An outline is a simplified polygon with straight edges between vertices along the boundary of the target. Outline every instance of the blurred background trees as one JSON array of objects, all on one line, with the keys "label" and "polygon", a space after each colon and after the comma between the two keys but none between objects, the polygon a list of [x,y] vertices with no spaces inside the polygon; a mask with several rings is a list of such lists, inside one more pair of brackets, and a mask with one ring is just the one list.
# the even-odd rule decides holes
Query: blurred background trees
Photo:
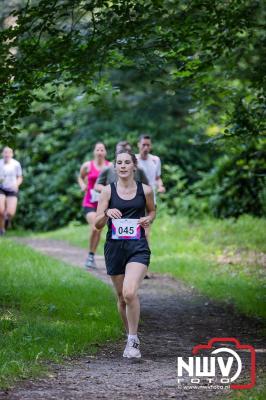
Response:
[{"label": "blurred background trees", "polygon": [[112,160],[115,143],[120,140],[128,139],[136,149],[139,134],[146,133],[152,135],[154,146],[153,152],[161,157],[163,164],[163,177],[168,191],[162,198],[162,208],[171,213],[181,213],[196,218],[207,214],[219,217],[236,217],[247,212],[262,217],[266,211],[265,168],[265,27],[265,7],[263,1],[231,0],[221,2],[215,0],[165,1],[138,1],[38,0],[32,1],[12,0],[3,2],[0,18],[1,27],[0,38],[1,63],[0,72],[2,95],[0,102],[1,144],[9,143],[17,148],[16,156],[23,164],[25,175],[17,223],[26,228],[46,230],[61,226],[74,219],[81,219],[80,205],[82,196],[76,183],[76,179],[80,164],[91,156],[93,145],[100,139],[107,144],[108,158]]}]

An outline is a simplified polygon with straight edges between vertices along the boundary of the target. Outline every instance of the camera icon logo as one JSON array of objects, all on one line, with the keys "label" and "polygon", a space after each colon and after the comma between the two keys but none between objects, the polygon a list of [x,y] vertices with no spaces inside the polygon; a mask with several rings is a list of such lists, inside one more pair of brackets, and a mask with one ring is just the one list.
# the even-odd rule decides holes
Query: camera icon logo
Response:
[{"label": "camera icon logo", "polygon": [[[177,357],[177,373],[178,377],[177,382],[180,384],[183,380],[184,372],[185,370],[192,385],[202,384],[203,379],[207,380],[208,383],[212,384],[216,381],[223,385],[229,385],[226,387],[233,389],[250,389],[254,387],[256,383],[256,355],[255,348],[247,344],[243,345],[238,341],[240,340],[230,337],[223,338],[217,337],[209,340],[207,344],[200,344],[193,347],[192,351],[193,357],[188,357],[188,363],[181,357]],[[247,377],[247,368],[243,374],[243,367],[247,360],[246,359],[247,353],[249,353],[248,361],[249,369],[249,381],[246,383],[242,383],[243,379]],[[208,356],[196,356],[204,351],[208,352]],[[240,377],[241,382],[237,381]]]}]

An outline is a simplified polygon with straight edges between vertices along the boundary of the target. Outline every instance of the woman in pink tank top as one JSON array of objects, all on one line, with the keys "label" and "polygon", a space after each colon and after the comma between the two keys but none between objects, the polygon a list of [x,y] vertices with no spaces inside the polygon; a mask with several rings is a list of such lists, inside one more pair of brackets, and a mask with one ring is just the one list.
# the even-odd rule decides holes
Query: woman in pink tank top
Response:
[{"label": "woman in pink tank top", "polygon": [[86,162],[81,166],[80,173],[78,180],[81,189],[85,194],[82,204],[85,217],[88,223],[91,227],[91,232],[89,242],[89,251],[88,256],[84,265],[89,268],[95,268],[96,266],[94,258],[95,253],[100,239],[101,231],[95,228],[95,220],[98,201],[99,195],[100,193],[95,191],[94,188],[97,179],[99,175],[104,168],[109,166],[111,163],[105,159],[106,155],[106,149],[104,143],[97,143],[94,148],[94,159]]}]

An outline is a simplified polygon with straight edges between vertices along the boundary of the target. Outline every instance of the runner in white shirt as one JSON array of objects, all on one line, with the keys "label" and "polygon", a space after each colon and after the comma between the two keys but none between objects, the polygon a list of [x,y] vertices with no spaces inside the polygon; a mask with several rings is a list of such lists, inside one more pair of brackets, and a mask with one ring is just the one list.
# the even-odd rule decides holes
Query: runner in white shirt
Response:
[{"label": "runner in white shirt", "polygon": [[19,187],[23,181],[22,172],[21,166],[19,162],[13,158],[13,150],[9,147],[4,147],[2,154],[3,157],[0,161],[0,236],[4,234],[10,223],[11,219],[15,216],[17,205]]},{"label": "runner in white shirt", "polygon": [[154,192],[154,199],[156,204],[156,191],[159,193],[165,193],[165,188],[162,181],[161,176],[161,162],[159,157],[154,155],[150,154],[151,148],[152,148],[151,137],[147,135],[141,135],[139,141],[138,146],[139,150],[139,154],[136,155],[138,162],[138,166],[143,169],[148,179],[149,184],[152,188]]},{"label": "runner in white shirt", "polygon": [[[146,176],[148,180],[149,185],[152,187],[154,195],[154,202],[156,205],[156,192],[161,193],[165,193],[165,188],[162,181],[161,176],[161,162],[159,157],[151,154],[150,153],[152,147],[151,138],[149,135],[141,135],[138,142],[139,154],[135,154],[138,161],[138,167],[144,171]],[[150,226],[145,229],[146,237],[149,243],[150,230]],[[150,275],[147,273],[144,279],[149,279]]]}]

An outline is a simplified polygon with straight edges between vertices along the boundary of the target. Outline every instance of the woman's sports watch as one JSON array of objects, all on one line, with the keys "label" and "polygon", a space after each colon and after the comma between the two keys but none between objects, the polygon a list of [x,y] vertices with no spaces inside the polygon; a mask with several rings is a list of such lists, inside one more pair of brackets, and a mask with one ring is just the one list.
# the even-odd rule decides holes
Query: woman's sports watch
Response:
[{"label": "woman's sports watch", "polygon": [[104,215],[109,218],[107,214],[107,213],[109,209],[110,208],[106,208],[104,211]]}]

